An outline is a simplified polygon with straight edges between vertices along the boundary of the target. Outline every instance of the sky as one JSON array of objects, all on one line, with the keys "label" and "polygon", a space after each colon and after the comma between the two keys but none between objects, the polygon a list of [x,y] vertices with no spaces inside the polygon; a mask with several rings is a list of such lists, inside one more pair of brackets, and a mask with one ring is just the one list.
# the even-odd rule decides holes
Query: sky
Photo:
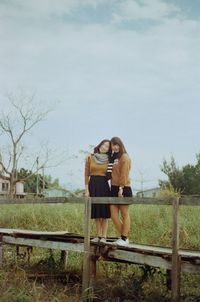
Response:
[{"label": "sky", "polygon": [[[65,152],[68,159],[60,166],[47,169],[45,173],[59,179],[61,184],[70,189],[84,188],[84,156],[79,150],[90,151],[90,145],[97,145],[102,139],[117,136],[121,138],[132,160],[131,178],[133,191],[150,188],[157,187],[159,179],[166,179],[160,168],[164,159],[169,159],[173,155],[179,167],[188,163],[195,164],[195,155],[200,152],[198,137],[200,126],[199,114],[200,110],[200,87],[199,83],[200,73],[200,0],[194,0],[84,0],[0,0],[0,105],[4,110],[7,101],[4,95],[8,92],[16,93],[21,89],[29,95],[33,93],[41,105],[55,104],[55,109],[47,116],[46,120],[35,127],[25,141],[32,149],[37,148],[39,142],[45,141],[60,152]],[[1,144],[5,144],[5,137],[0,136]]]}]

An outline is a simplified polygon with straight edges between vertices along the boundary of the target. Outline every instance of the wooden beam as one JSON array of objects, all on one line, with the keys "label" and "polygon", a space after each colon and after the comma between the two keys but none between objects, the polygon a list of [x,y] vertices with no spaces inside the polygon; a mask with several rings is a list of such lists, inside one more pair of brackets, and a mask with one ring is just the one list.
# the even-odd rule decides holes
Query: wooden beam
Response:
[{"label": "wooden beam", "polygon": [[179,204],[182,205],[198,206],[200,206],[200,196],[198,195],[194,196],[184,195],[186,196],[181,196],[180,201],[179,199]]},{"label": "wooden beam", "polygon": [[66,270],[67,266],[68,255],[68,251],[62,250],[61,253],[60,263],[60,267],[64,270]]},{"label": "wooden beam", "polygon": [[15,245],[30,246],[41,248],[56,249],[61,250],[65,250],[79,252],[83,252],[84,250],[84,248],[83,243],[74,243],[66,242],[54,241],[44,240],[25,238],[21,238],[17,237],[17,238],[9,236],[4,235],[3,238],[3,243]]},{"label": "wooden beam", "polygon": [[3,242],[2,239],[3,241],[3,236],[4,235],[0,234],[0,269],[3,265]]},{"label": "wooden beam", "polygon": [[[165,198],[141,197],[127,197],[123,198],[115,197],[92,197],[91,199],[91,203],[102,204],[102,203],[113,204],[131,204],[162,205],[172,205],[175,198],[173,197],[169,198]],[[57,197],[41,198],[37,197],[32,199],[24,198],[19,199],[17,198],[13,199],[9,198],[0,198],[0,205],[7,204],[44,204],[48,203],[51,204],[74,203],[86,203],[87,198],[85,197]],[[179,202],[180,205],[189,205],[200,206],[200,196],[181,196]]]},{"label": "wooden beam", "polygon": [[173,205],[173,216],[172,235],[172,283],[172,287],[171,285],[172,291],[172,302],[179,302],[180,300],[180,279],[181,261],[181,257],[179,254],[179,198],[178,198],[174,200]]},{"label": "wooden beam", "polygon": [[112,250],[108,251],[107,255],[105,259],[108,260],[121,260],[119,261],[137,264],[147,265],[155,267],[159,267],[165,269],[171,269],[171,262],[169,258],[167,261],[167,259],[160,257],[162,256],[148,255],[136,252],[128,251],[124,250],[120,250],[116,249],[118,250]]},{"label": "wooden beam", "polygon": [[[92,197],[91,199],[90,197],[91,203],[100,204],[145,204],[154,205],[152,204],[161,205],[171,205],[173,201],[174,198],[169,199],[152,198],[142,197],[144,198],[136,197],[125,197],[121,198],[117,197]],[[52,204],[73,203],[81,203],[85,204],[87,202],[87,198],[85,197],[52,197],[50,198],[37,198],[31,199],[25,198],[21,199],[17,199],[1,198],[0,201],[0,205],[7,204]]]},{"label": "wooden beam", "polygon": [[90,244],[90,230],[91,210],[91,199],[90,197],[86,199],[85,208],[85,217],[84,221],[85,225],[84,226],[84,247],[83,266],[82,286],[82,300],[84,301],[88,301],[91,292],[90,289],[90,264],[91,259]]}]

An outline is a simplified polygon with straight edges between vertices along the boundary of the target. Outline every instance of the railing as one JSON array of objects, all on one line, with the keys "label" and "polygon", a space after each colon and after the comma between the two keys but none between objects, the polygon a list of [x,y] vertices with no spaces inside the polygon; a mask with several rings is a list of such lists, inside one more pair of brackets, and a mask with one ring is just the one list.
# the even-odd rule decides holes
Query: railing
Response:
[{"label": "railing", "polygon": [[184,197],[176,198],[174,197],[162,199],[156,198],[134,197],[119,198],[115,198],[109,197],[110,198],[98,197],[87,198],[83,197],[60,197],[56,198],[18,199],[14,199],[4,198],[0,199],[0,205],[5,204],[38,204],[47,203],[51,204],[60,203],[85,203],[84,232],[84,256],[83,271],[83,275],[82,288],[84,294],[87,290],[90,286],[90,231],[91,203],[99,203],[99,204],[103,203],[112,204],[128,204],[132,205],[136,204],[149,205],[170,205],[173,207],[172,236],[172,271],[171,275],[172,279],[172,302],[178,302],[180,299],[180,272],[181,266],[179,252],[179,206],[181,205],[200,206],[200,196],[182,196]]}]

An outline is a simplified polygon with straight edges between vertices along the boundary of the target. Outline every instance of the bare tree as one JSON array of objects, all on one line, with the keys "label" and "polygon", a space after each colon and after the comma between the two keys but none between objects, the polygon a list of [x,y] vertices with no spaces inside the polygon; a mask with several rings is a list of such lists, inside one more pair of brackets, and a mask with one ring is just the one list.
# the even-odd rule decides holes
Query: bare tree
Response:
[{"label": "bare tree", "polygon": [[[36,101],[34,95],[28,96],[21,93],[17,95],[11,94],[6,94],[6,102],[4,102],[4,106],[0,113],[0,134],[7,137],[8,146],[3,148],[4,147],[0,146],[0,175],[1,177],[10,181],[10,195],[12,198],[15,194],[15,186],[17,181],[19,181],[17,174],[18,162],[20,158],[24,152],[23,140],[26,135],[30,132],[32,128],[45,119],[48,114],[53,109],[49,109],[43,108],[42,110],[42,105]],[[49,152],[47,150],[45,160],[38,165],[37,157],[33,158],[32,168],[35,168],[34,174],[40,169],[44,167],[48,161]]]}]

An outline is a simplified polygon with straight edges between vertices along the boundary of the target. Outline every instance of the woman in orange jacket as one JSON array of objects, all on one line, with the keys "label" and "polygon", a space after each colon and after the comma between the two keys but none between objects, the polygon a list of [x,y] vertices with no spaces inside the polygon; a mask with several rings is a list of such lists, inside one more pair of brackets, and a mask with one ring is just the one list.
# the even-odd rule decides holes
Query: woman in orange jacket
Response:
[{"label": "woman in orange jacket", "polygon": [[[132,197],[132,190],[130,184],[130,175],[129,177],[131,166],[131,161],[127,153],[123,143],[120,138],[116,137],[111,138],[111,145],[112,153],[115,159],[112,166],[111,187],[111,197]],[[130,229],[129,205],[125,204],[119,205],[114,205],[114,204],[110,206],[111,212],[111,217],[114,224],[116,228],[120,235],[120,238],[113,243],[119,245],[125,245],[129,244],[128,236]]]},{"label": "woman in orange jacket", "polygon": [[[94,149],[93,154],[89,155],[86,160],[85,167],[85,196],[96,197],[110,197],[110,188],[106,177],[106,173],[108,166],[108,161],[109,157],[108,155],[110,151],[110,140],[102,140]],[[97,235],[98,236],[91,240],[94,242],[106,242],[107,231],[108,225],[108,218],[110,218],[110,208],[109,204],[92,204],[91,218],[95,220],[96,225]]]}]

